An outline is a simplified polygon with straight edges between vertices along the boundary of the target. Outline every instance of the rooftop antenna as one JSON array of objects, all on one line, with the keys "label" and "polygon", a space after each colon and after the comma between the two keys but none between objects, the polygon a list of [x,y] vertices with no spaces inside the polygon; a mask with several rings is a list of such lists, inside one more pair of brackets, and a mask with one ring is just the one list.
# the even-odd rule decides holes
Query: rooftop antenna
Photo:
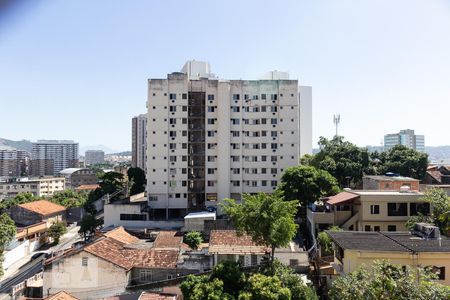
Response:
[{"label": "rooftop antenna", "polygon": [[338,127],[340,123],[340,114],[335,114],[333,117],[333,122],[335,126],[335,130],[336,132],[335,136],[338,136]]}]

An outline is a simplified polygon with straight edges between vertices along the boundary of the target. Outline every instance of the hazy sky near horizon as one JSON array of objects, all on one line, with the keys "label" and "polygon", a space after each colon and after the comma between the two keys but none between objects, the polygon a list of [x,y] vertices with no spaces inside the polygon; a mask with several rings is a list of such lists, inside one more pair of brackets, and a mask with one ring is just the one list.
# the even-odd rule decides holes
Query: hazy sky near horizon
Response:
[{"label": "hazy sky near horizon", "polygon": [[210,61],[214,74],[227,79],[253,79],[270,70],[290,71],[291,78],[313,87],[313,142],[315,147],[319,136],[331,137],[334,133],[333,114],[341,113],[341,124],[339,133],[358,145],[380,145],[384,134],[410,128],[425,136],[426,145],[450,145],[448,118],[450,110],[450,0],[387,0],[233,1],[165,1],[161,0],[123,1],[103,0],[53,1],[23,0],[11,5],[0,6],[0,137],[11,139],[74,139],[82,146],[105,145],[115,150],[131,149],[131,117],[145,112],[147,78],[165,78],[167,73],[180,70],[186,60],[191,59]]}]

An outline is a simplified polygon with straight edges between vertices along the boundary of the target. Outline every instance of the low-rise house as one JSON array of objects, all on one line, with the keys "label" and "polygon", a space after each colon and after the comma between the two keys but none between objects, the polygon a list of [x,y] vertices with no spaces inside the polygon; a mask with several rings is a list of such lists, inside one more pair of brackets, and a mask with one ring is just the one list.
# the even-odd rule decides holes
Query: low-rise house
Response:
[{"label": "low-rise house", "polygon": [[334,225],[338,226],[346,230],[365,231],[402,231],[406,230],[405,223],[410,217],[420,214],[429,215],[431,211],[430,204],[426,202],[422,199],[423,195],[421,192],[413,191],[406,187],[399,191],[378,191],[374,190],[352,191],[345,191],[333,196],[324,199],[322,204],[317,203],[309,206],[307,210],[307,225],[313,237],[318,232],[325,230]]},{"label": "low-rise house", "polygon": [[212,265],[214,266],[225,261],[233,261],[238,262],[243,266],[252,266],[260,264],[264,257],[268,257],[270,250],[268,247],[258,245],[253,242],[251,237],[245,234],[239,236],[235,230],[212,230],[210,234],[209,248],[208,251],[213,260]]},{"label": "low-rise house", "polygon": [[85,184],[74,188],[75,191],[78,192],[85,192],[87,193],[95,190],[100,187],[98,184]]},{"label": "low-rise house", "polygon": [[53,196],[57,192],[63,191],[65,187],[65,179],[60,177],[45,177],[41,178],[20,178],[10,179],[6,181],[0,182],[0,200],[8,198],[12,198],[22,193],[30,193],[38,197],[42,197]]},{"label": "low-rise house", "polygon": [[450,166],[442,165],[434,165],[428,167],[426,173],[425,177],[423,181],[423,184],[430,185],[450,185]]},{"label": "low-rise house", "polygon": [[87,245],[68,252],[47,262],[44,269],[44,294],[64,290],[82,299],[97,299],[124,293],[126,289],[136,285],[176,278],[181,271],[177,268],[180,253],[179,249],[154,248],[152,243],[138,239],[126,232],[124,228],[120,227],[106,233]]},{"label": "low-rise house", "polygon": [[65,221],[66,217],[66,208],[60,205],[51,202],[46,200],[40,200],[17,205],[10,208],[9,212],[12,219],[20,226],[27,226],[40,223],[45,221],[49,226],[56,222],[61,222]]},{"label": "low-rise house", "polygon": [[300,273],[308,273],[309,269],[310,269],[310,265],[308,257],[308,252],[303,250],[303,248],[295,241],[291,241],[286,247],[276,248],[274,256],[279,261],[285,265],[289,266],[297,272]]},{"label": "low-rise house", "polygon": [[57,293],[46,298],[43,299],[45,300],[79,300],[79,298],[77,298],[64,291],[61,291]]},{"label": "low-rise house", "polygon": [[385,175],[375,175],[371,176],[367,175],[363,177],[363,190],[376,190],[395,191],[399,191],[402,187],[407,186],[410,190],[415,191],[419,191],[420,187],[419,184],[419,180],[413,178],[401,176],[396,174],[388,173]]},{"label": "low-rise house", "polygon": [[58,173],[65,178],[66,182],[66,189],[73,189],[82,185],[93,185],[97,184],[99,180],[94,170],[86,168],[65,168]]},{"label": "low-rise house", "polygon": [[417,231],[409,232],[366,232],[344,231],[337,232],[327,231],[334,244],[334,249],[335,257],[333,266],[337,274],[346,274],[355,270],[363,264],[370,266],[374,260],[386,259],[395,264],[406,265],[413,267],[431,268],[438,276],[439,282],[446,285],[450,285],[450,240],[446,237],[440,237],[438,228],[424,224],[419,224]]}]

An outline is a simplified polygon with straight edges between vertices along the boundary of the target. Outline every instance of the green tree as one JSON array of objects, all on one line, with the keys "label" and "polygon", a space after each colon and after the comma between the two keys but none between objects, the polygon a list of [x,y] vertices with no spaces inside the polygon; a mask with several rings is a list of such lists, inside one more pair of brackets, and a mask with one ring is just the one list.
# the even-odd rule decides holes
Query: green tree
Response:
[{"label": "green tree", "polygon": [[406,176],[422,180],[425,176],[428,164],[428,155],[425,153],[419,152],[413,149],[401,145],[397,145],[387,151],[380,153],[379,157],[381,166],[381,171],[384,173],[390,172],[397,173],[403,176]]},{"label": "green tree", "polygon": [[61,222],[57,222],[53,224],[52,224],[49,229],[48,232],[48,236],[52,238],[54,242],[54,244],[59,244],[60,239],[62,235],[63,235],[67,232],[67,228],[65,223]]},{"label": "green tree", "polygon": [[2,213],[0,216],[0,277],[2,277],[4,272],[3,269],[2,264],[4,259],[3,257],[3,253],[6,246],[15,238],[16,232],[16,227],[14,222],[6,213]]},{"label": "green tree", "polygon": [[418,213],[418,214],[414,216],[410,216],[408,220],[406,221],[405,226],[408,230],[412,230],[413,229],[415,224],[418,223],[422,223],[435,224],[435,219],[431,216],[424,215],[420,213]]},{"label": "green tree", "polygon": [[142,169],[135,167],[134,169],[133,167],[128,169],[127,174],[129,181],[131,182],[130,195],[133,195],[141,193],[145,191],[146,179],[145,173]]},{"label": "green tree", "polygon": [[250,275],[246,289],[240,293],[238,299],[241,300],[291,300],[291,291],[287,288],[283,287],[280,279],[276,276],[268,276],[261,274],[256,274]]},{"label": "green tree", "polygon": [[325,196],[329,196],[334,195],[339,192],[339,188],[337,180],[332,175],[326,171],[317,169],[311,166],[299,165],[300,166],[291,167],[286,169],[281,178],[281,182],[279,188],[286,200],[300,200],[301,205],[305,207],[308,203],[312,203]]},{"label": "green tree", "polygon": [[235,297],[237,297],[240,291],[244,289],[246,285],[246,277],[242,270],[242,266],[235,262],[230,261],[226,261],[214,267],[210,279],[220,279],[223,283],[223,291]]},{"label": "green tree", "polygon": [[370,157],[367,149],[358,147],[350,142],[344,140],[344,138],[340,136],[335,136],[333,139],[329,140],[321,136],[319,141],[320,151],[312,159],[310,163],[313,166],[319,169],[326,170],[337,179],[338,183],[343,187],[347,186],[349,182],[351,187],[359,187],[362,182],[362,178],[363,174],[370,174],[373,172],[370,164]]},{"label": "green tree", "polygon": [[186,233],[183,239],[183,240],[191,249],[196,250],[197,250],[199,245],[203,242],[203,239],[201,233],[197,231],[191,231],[187,233]]},{"label": "green tree", "polygon": [[26,192],[24,193],[20,193],[14,197],[12,198],[8,198],[0,202],[0,211],[4,212],[8,209],[14,206],[21,204],[39,200],[40,198],[35,196],[31,193],[30,192]]},{"label": "green tree", "polygon": [[189,275],[186,280],[183,281],[180,286],[183,296],[184,300],[231,300],[234,298],[223,291],[223,282],[219,279],[216,278],[211,281],[207,275],[197,276],[193,275]]},{"label": "green tree", "polygon": [[439,227],[439,228],[443,233],[447,233],[449,222],[447,222],[446,213],[450,211],[450,200],[446,193],[443,189],[439,188],[431,188],[426,190],[422,199],[426,202],[430,203],[432,210],[431,218],[434,224]]},{"label": "green tree", "polygon": [[351,273],[341,276],[334,280],[329,294],[331,299],[366,300],[391,299],[401,300],[418,299],[449,299],[450,295],[450,289],[434,281],[435,276],[423,269],[414,269],[408,266],[404,267],[392,264],[384,260],[382,261],[375,261],[372,267],[363,266]]},{"label": "green tree", "polygon": [[102,225],[102,221],[97,219],[96,220],[95,214],[91,214],[89,213],[84,216],[80,222],[80,226],[79,233],[84,239],[85,241],[92,236],[98,228]]},{"label": "green tree", "polygon": [[298,226],[294,220],[299,204],[298,200],[286,201],[285,202],[279,191],[273,194],[259,193],[254,195],[244,194],[242,204],[237,204],[234,199],[225,199],[221,206],[232,221],[237,230],[238,234],[245,233],[251,236],[254,242],[260,245],[264,245],[271,248],[271,260],[273,261],[276,248],[288,245],[296,234]]},{"label": "green tree", "polygon": [[295,273],[293,269],[283,264],[280,261],[276,260],[271,264],[261,267],[260,272],[267,276],[274,276],[278,277],[281,281],[283,287],[288,288],[291,292],[291,300],[318,300],[317,295],[314,289],[304,283],[299,275]]},{"label": "green tree", "polygon": [[86,195],[85,194],[76,192],[72,190],[65,190],[63,191],[57,192],[48,200],[50,201],[63,206],[67,208],[81,207],[86,203],[87,199]]},{"label": "green tree", "polygon": [[[331,239],[327,232],[323,231],[318,234],[317,238],[317,242],[320,247],[321,247],[322,251],[322,256],[330,255],[333,254],[332,240]],[[327,230],[335,232],[344,230],[337,226],[332,226]]]}]

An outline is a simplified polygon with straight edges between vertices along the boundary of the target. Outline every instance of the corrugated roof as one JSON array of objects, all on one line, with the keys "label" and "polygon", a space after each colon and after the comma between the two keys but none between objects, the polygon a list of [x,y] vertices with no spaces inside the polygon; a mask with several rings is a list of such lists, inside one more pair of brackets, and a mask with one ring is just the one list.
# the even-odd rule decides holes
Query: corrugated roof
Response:
[{"label": "corrugated roof", "polygon": [[31,202],[27,203],[21,204],[19,206],[27,210],[32,211],[41,215],[45,216],[65,211],[66,209],[65,207],[51,202],[46,200],[40,200]]},{"label": "corrugated roof", "polygon": [[356,199],[360,196],[356,194],[349,192],[345,191],[336,195],[328,197],[327,203],[331,205],[335,205],[344,203],[352,201],[355,199]]}]

